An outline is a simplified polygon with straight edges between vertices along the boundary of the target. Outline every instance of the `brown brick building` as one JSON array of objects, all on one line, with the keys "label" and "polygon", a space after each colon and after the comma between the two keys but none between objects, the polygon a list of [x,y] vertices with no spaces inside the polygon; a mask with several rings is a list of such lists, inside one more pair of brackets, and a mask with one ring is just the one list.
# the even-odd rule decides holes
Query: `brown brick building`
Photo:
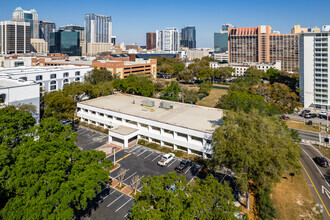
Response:
[{"label": "brown brick building", "polygon": [[229,62],[232,63],[248,63],[252,62],[263,63],[271,63],[280,60],[281,62],[281,69],[285,71],[292,71],[297,68],[299,68],[299,59],[298,34],[280,34],[272,31],[272,28],[268,25],[262,25],[264,26],[241,28],[229,28],[228,33],[228,40]]},{"label": "brown brick building", "polygon": [[146,48],[147,50],[151,50],[156,49],[156,33],[152,32],[148,32],[147,34],[146,32]]}]

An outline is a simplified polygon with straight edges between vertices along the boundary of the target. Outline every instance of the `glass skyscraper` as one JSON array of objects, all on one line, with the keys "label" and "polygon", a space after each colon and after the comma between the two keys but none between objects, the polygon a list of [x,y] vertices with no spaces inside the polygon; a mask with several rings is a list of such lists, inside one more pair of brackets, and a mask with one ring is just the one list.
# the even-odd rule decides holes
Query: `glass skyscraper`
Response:
[{"label": "glass skyscraper", "polygon": [[17,7],[13,13],[13,17],[12,19],[13,21],[28,22],[30,23],[31,31],[31,38],[39,38],[39,22],[38,15],[35,9],[31,9],[30,11],[23,10],[21,7]]},{"label": "glass skyscraper", "polygon": [[111,43],[112,25],[111,17],[109,16],[98,15],[92,14],[86,14],[85,17],[85,39],[86,43]]},{"label": "glass skyscraper", "polygon": [[188,47],[189,49],[194,48],[196,48],[196,30],[194,26],[186,26],[188,27],[184,27],[181,31],[181,43],[180,43],[182,47]]},{"label": "glass skyscraper", "polygon": [[81,56],[80,37],[80,36],[79,32],[71,31],[58,31],[50,34],[50,53],[61,53],[66,54],[70,56]]},{"label": "glass skyscraper", "polygon": [[39,36],[40,38],[45,40],[48,44],[48,48],[47,48],[49,51],[50,43],[50,33],[54,33],[56,30],[56,24],[52,22],[43,20],[39,22]]}]

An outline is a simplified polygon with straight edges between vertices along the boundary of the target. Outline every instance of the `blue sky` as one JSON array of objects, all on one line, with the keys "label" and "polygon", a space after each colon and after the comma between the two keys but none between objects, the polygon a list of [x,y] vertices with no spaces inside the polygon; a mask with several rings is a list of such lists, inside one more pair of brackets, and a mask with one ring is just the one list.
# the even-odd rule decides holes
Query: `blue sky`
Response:
[{"label": "blue sky", "polygon": [[50,20],[56,23],[57,27],[68,24],[84,25],[84,14],[88,13],[92,13],[112,16],[113,26],[113,35],[117,36],[117,42],[125,41],[125,44],[137,43],[140,45],[145,45],[145,33],[163,29],[167,27],[176,27],[181,28],[188,25],[196,26],[197,36],[197,47],[213,47],[213,33],[221,28],[222,23],[230,23],[238,27],[251,27],[266,24],[271,25],[274,30],[278,30],[282,33],[289,33],[294,24],[300,24],[304,27],[309,27],[320,26],[324,24],[330,24],[330,14],[323,10],[330,7],[330,0],[315,0],[311,1],[301,0],[275,0],[271,1],[265,0],[238,0],[234,1],[212,0],[167,0],[163,1],[155,0],[126,0],[122,1],[118,0],[56,0],[52,1],[46,0],[1,0],[0,15],[0,20],[10,20],[12,17],[12,13],[16,7],[21,6],[24,10],[36,9],[41,20]]}]

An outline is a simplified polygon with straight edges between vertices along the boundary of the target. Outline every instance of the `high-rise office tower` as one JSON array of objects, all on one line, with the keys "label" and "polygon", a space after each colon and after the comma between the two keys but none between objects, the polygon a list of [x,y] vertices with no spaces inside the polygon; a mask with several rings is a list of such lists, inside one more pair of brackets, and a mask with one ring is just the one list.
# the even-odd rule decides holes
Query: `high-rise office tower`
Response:
[{"label": "high-rise office tower", "polygon": [[223,24],[222,26],[222,30],[214,33],[214,52],[217,53],[224,53],[224,52],[228,51],[228,28],[233,27],[234,27],[233,25],[229,24]]},{"label": "high-rise office tower", "polygon": [[146,32],[146,49],[148,50],[152,50],[156,48],[156,33],[152,32],[148,32],[147,34]]},{"label": "high-rise office tower", "polygon": [[299,68],[299,59],[298,36],[297,34],[280,34],[277,32],[273,32],[271,27],[268,24],[256,27],[238,28],[228,28],[228,41],[229,63],[243,63],[254,62],[263,63],[274,62],[280,60],[281,62],[281,69],[284,71],[292,71]]},{"label": "high-rise office tower", "polygon": [[39,38],[39,24],[38,15],[35,9],[31,9],[30,11],[23,10],[21,7],[17,7],[13,13],[12,21],[29,22],[30,24],[31,30],[31,38]]},{"label": "high-rise office tower", "polygon": [[86,14],[85,17],[85,41],[88,43],[111,43],[112,28],[112,24],[111,17],[109,16],[90,14]]},{"label": "high-rise office tower", "polygon": [[58,29],[64,31],[74,31],[79,33],[80,37],[80,41],[84,41],[85,37],[84,27],[82,27],[78,25],[74,25],[70,24],[71,25],[62,26]]},{"label": "high-rise office tower", "polygon": [[31,48],[30,39],[31,39],[30,34],[31,36],[30,24],[29,22],[7,21],[3,21],[1,22],[0,23],[0,48],[1,54],[12,54],[25,53],[29,53]]},{"label": "high-rise office tower", "polygon": [[305,108],[311,107],[316,108],[328,109],[329,107],[330,88],[329,73],[330,66],[329,51],[330,33],[328,30],[327,32],[315,33],[301,33],[299,37],[299,58],[300,62],[299,73],[299,88],[301,89],[300,98],[301,102]]},{"label": "high-rise office tower", "polygon": [[52,22],[44,20],[40,21],[39,22],[39,36],[40,38],[45,40],[46,43],[47,41],[48,47],[47,49],[49,50],[50,38],[50,33],[54,33],[56,30],[56,24]]},{"label": "high-rise office tower", "polygon": [[61,30],[50,34],[50,53],[61,53],[66,54],[70,56],[81,56],[80,38],[80,34],[79,32],[66,30],[65,31]]},{"label": "high-rise office tower", "polygon": [[116,36],[111,36],[111,43],[114,45],[116,45]]},{"label": "high-rise office tower", "polygon": [[222,31],[228,31],[229,28],[233,28],[235,27],[231,24],[223,24],[222,27]]},{"label": "high-rise office tower", "polygon": [[179,33],[178,28],[172,27],[170,28],[166,28],[165,30],[159,31],[157,29],[156,34],[156,46],[157,50],[165,51],[169,52],[178,51],[179,49]]},{"label": "high-rise office tower", "polygon": [[196,30],[194,26],[186,26],[188,27],[184,27],[181,31],[181,43],[180,43],[182,47],[188,47],[189,49],[196,48]]}]

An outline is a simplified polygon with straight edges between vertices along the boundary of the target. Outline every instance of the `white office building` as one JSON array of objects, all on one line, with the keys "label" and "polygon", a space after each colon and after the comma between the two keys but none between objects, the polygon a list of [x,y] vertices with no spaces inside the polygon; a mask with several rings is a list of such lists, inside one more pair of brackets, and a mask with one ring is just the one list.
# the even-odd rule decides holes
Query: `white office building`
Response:
[{"label": "white office building", "polygon": [[27,67],[5,68],[0,68],[0,76],[6,76],[10,77],[14,79],[20,79],[26,81],[34,81],[38,83],[43,89],[46,92],[54,91],[63,89],[63,86],[72,82],[84,82],[84,78],[85,74],[93,69],[92,67],[84,66],[74,66],[69,65],[67,66],[61,66],[39,67]]},{"label": "white office building", "polygon": [[302,91],[300,95],[300,100],[304,107],[307,108],[309,107],[325,109],[329,106],[329,95],[330,97],[329,88],[329,73],[328,75],[329,67],[329,50],[330,32],[322,32],[320,33],[301,33],[299,40],[299,58],[300,62],[299,75],[299,87]]},{"label": "white office building", "polygon": [[169,52],[178,51],[180,46],[180,40],[178,28],[172,27],[171,28],[167,28],[164,30],[159,31],[158,29],[156,32],[156,49],[160,51],[164,51]]},{"label": "white office building", "polygon": [[33,115],[37,122],[39,122],[40,106],[40,93],[39,84],[32,81],[26,81],[19,79],[15,79],[11,78],[8,76],[0,76],[0,95],[1,103],[5,105],[12,105],[16,106],[20,104],[31,104],[35,106],[36,107],[36,111]]},{"label": "white office building", "polygon": [[168,102],[163,100],[123,94],[118,94],[107,96],[81,102],[77,104],[77,114],[81,121],[100,126],[109,129],[109,142],[113,144],[126,148],[135,144],[138,139],[144,139],[150,142],[154,142],[164,146],[170,147],[176,150],[180,150],[206,157],[212,155],[212,135],[218,125],[222,124],[223,111],[219,109],[181,103],[175,102]]}]

